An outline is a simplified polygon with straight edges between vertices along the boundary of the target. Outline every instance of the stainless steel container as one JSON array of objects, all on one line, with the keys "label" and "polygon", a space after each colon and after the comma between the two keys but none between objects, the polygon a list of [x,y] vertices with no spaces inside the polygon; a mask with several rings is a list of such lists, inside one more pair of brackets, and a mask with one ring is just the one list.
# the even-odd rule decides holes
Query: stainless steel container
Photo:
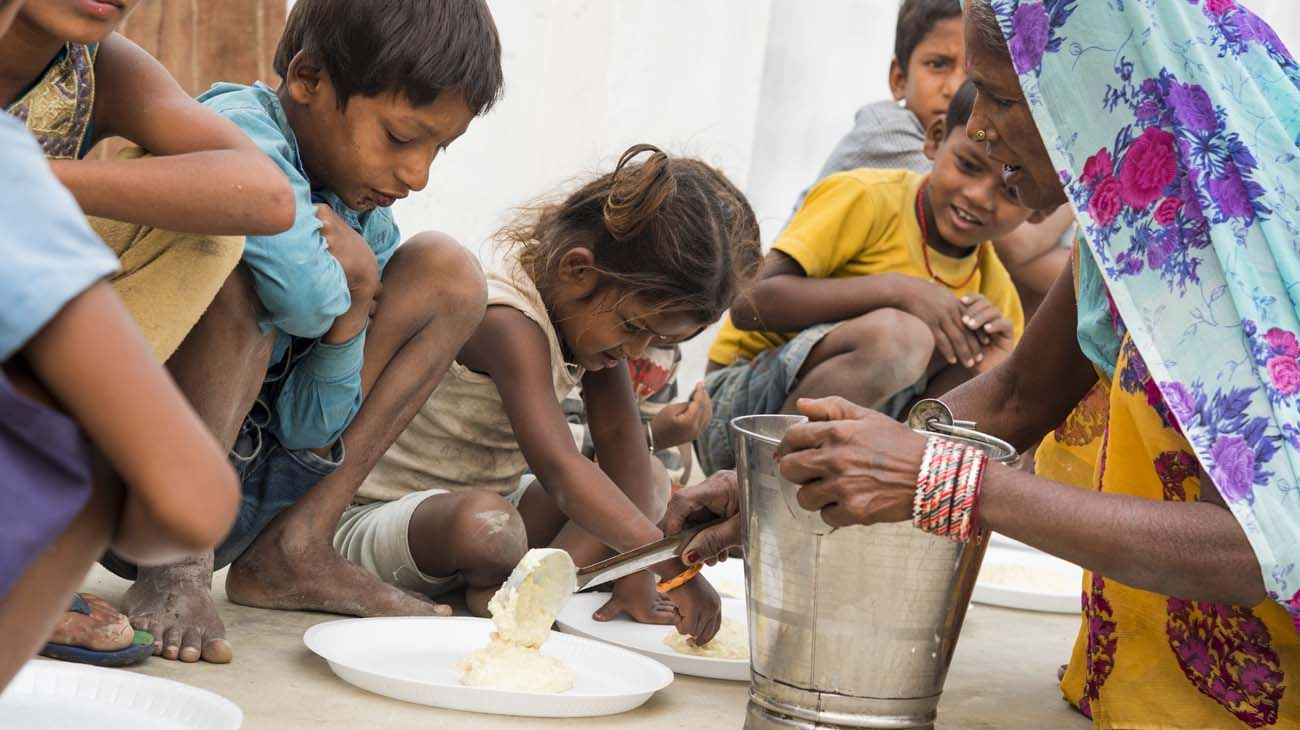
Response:
[{"label": "stainless steel container", "polygon": [[[764,415],[736,418],[731,425],[736,441],[747,583],[752,685],[745,727],[749,730],[833,728],[930,728],[985,548],[983,540],[962,544],[929,535],[906,523],[830,529],[816,512],[805,511],[796,502],[797,487],[779,476],[774,455],[785,429],[806,419],[796,416]],[[951,417],[923,411],[920,431],[932,426],[947,438],[978,444],[1002,462],[1016,459],[1014,448],[952,425]]]}]

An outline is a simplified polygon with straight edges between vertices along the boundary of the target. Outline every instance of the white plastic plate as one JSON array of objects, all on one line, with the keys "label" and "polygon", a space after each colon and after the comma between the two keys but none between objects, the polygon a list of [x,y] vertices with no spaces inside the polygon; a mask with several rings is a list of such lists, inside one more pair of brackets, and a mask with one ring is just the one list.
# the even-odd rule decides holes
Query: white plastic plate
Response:
[{"label": "white plastic plate", "polygon": [[213,693],[170,680],[151,677],[120,669],[109,669],[56,661],[34,660],[26,664],[0,697],[0,727],[27,730],[224,730],[238,730],[242,724],[242,713],[236,705]]},{"label": "white plastic plate", "polygon": [[[664,638],[676,629],[671,626],[640,624],[625,616],[606,622],[597,622],[591,615],[609,599],[609,594],[594,592],[575,595],[556,619],[562,631],[606,642],[629,649],[661,662],[676,673],[709,678],[739,681],[750,681],[750,662],[746,659],[719,659],[680,654],[664,644]],[[747,618],[745,600],[723,596],[721,614],[742,626],[747,635]]]},{"label": "white plastic plate", "polygon": [[972,598],[977,603],[1034,611],[1069,614],[1079,614],[1082,582],[1082,568],[1000,535],[994,535],[984,559]]},{"label": "white plastic plate", "polygon": [[360,688],[395,699],[454,710],[529,717],[580,717],[616,714],[636,708],[673,681],[673,675],[664,665],[623,649],[553,631],[540,652],[559,659],[576,671],[576,686],[558,695],[462,686],[453,664],[486,645],[494,627],[490,620],[464,617],[402,617],[337,620],[313,626],[303,635],[308,649],[325,659],[338,677]]},{"label": "white plastic plate", "polygon": [[744,571],[744,561],[738,558],[732,558],[710,566],[706,566],[702,569],[701,573],[713,586],[721,596],[737,599],[743,602],[746,597],[746,583]]}]

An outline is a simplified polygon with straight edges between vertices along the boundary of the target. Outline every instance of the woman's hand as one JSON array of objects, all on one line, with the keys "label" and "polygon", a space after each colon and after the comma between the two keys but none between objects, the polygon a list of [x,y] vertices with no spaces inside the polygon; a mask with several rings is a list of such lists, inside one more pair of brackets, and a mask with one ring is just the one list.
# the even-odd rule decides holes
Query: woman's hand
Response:
[{"label": "woman's hand", "polygon": [[813,422],[792,427],[785,435],[778,453],[782,477],[801,486],[797,496],[799,504],[810,511],[820,511],[824,521],[834,527],[910,520],[917,477],[927,438],[886,416],[838,397],[813,400],[801,399],[797,408]]},{"label": "woman's hand", "polygon": [[682,552],[682,562],[689,566],[705,561],[712,563],[720,556],[725,557],[730,551],[738,549],[741,543],[741,528],[739,510],[739,489],[736,473],[732,471],[721,471],[696,485],[679,490],[670,500],[661,526],[665,535],[674,535],[690,527],[726,517],[725,522],[703,530],[690,540]]},{"label": "woman's hand", "polygon": [[712,403],[702,384],[697,384],[690,401],[668,404],[651,421],[655,450],[660,450],[693,442],[709,423],[712,417]]}]

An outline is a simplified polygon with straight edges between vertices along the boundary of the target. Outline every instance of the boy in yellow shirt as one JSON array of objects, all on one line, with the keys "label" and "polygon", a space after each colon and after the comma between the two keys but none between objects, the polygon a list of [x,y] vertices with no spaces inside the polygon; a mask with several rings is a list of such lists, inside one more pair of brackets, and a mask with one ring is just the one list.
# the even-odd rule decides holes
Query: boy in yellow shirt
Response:
[{"label": "boy in yellow shirt", "polygon": [[839,395],[897,418],[918,398],[941,394],[1004,358],[1023,331],[1024,315],[1015,287],[989,241],[1008,233],[1031,216],[1010,194],[1001,178],[1002,166],[988,157],[984,144],[969,140],[965,127],[976,93],[968,82],[953,97],[944,124],[933,125],[927,134],[926,153],[935,163],[930,177],[905,170],[856,169],[830,176],[813,188],[764,261],[763,277],[750,296],[737,300],[710,350],[705,387],[714,404],[713,418],[696,443],[705,474],[735,466],[728,424],[736,416],[793,411],[797,399]]}]

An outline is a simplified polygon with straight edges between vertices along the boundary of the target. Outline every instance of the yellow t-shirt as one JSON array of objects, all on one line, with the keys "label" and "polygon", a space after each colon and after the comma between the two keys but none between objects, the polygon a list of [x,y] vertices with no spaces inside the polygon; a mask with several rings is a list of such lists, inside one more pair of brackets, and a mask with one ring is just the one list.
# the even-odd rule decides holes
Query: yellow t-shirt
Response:
[{"label": "yellow t-shirt", "polygon": [[[793,258],[810,278],[843,278],[893,272],[929,280],[926,268],[921,233],[915,212],[917,194],[925,176],[906,170],[857,169],[829,176],[812,189],[801,207],[772,248]],[[1017,291],[990,243],[982,243],[978,256],[979,270],[964,287],[953,291],[956,297],[980,292],[1013,323],[1017,340],[1024,329],[1024,315]],[[728,315],[710,349],[709,359],[726,366],[740,359],[751,359],[768,349],[784,345],[798,333],[743,331],[735,327]],[[976,260],[975,254],[957,260],[932,250],[927,253],[933,273],[949,282],[961,281],[970,275]]]}]

